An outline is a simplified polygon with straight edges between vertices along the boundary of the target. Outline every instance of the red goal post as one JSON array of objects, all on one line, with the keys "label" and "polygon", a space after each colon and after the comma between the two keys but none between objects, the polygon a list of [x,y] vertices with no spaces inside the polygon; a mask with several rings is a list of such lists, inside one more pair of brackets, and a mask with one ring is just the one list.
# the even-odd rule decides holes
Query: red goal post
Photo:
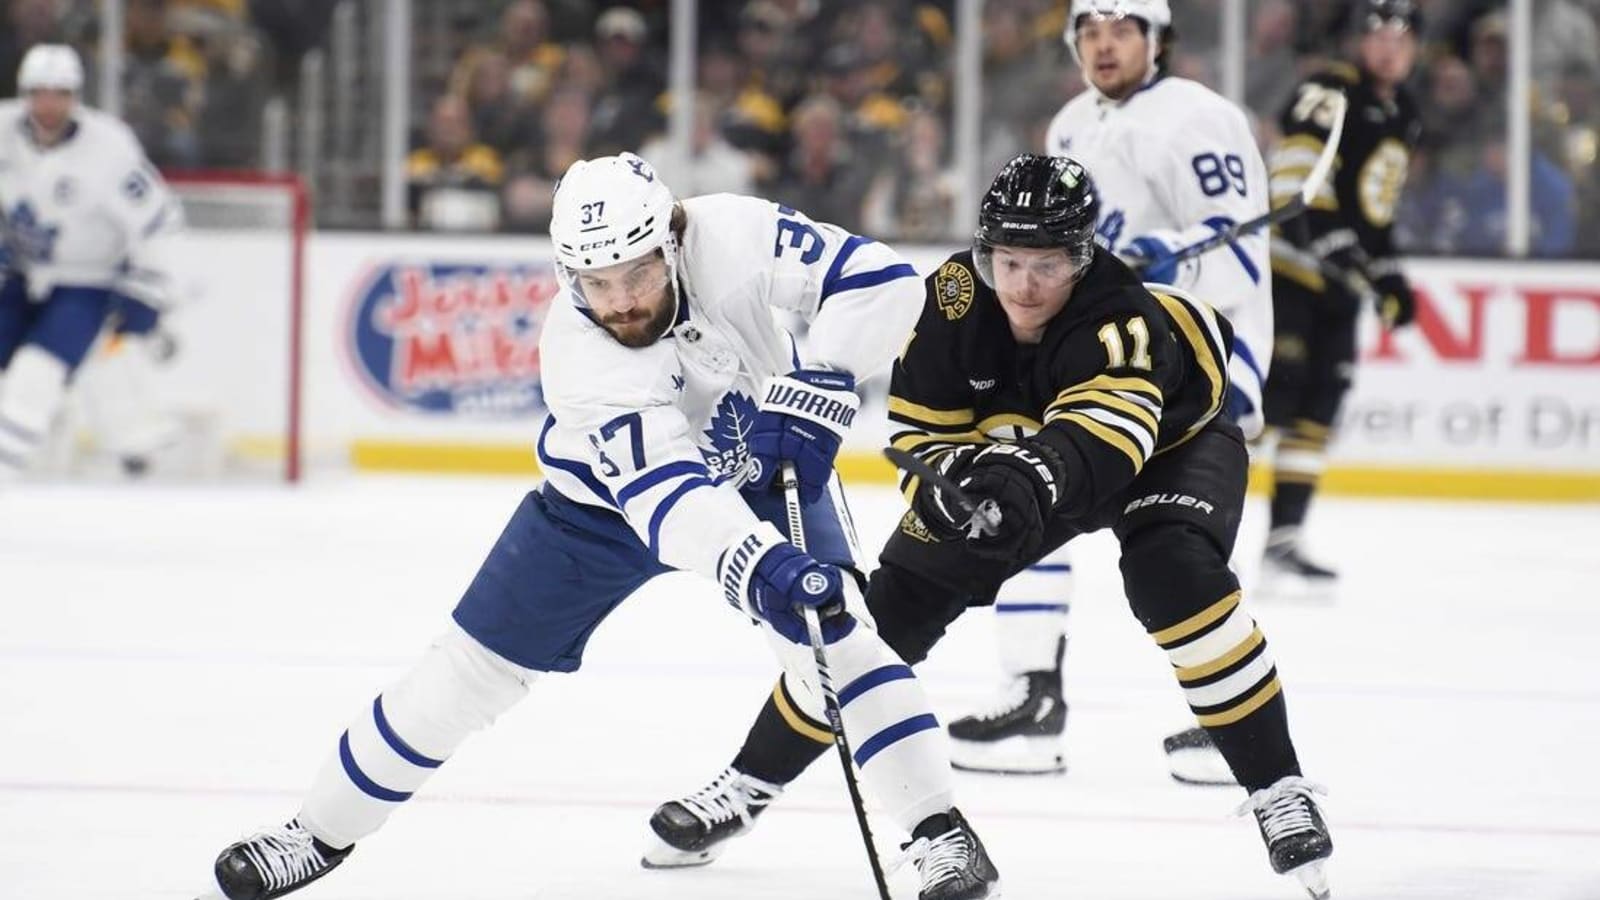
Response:
[{"label": "red goal post", "polygon": [[244,171],[180,171],[162,173],[186,212],[188,254],[179,279],[181,296],[168,318],[181,346],[171,385],[195,404],[208,404],[218,429],[224,468],[229,471],[274,472],[291,483],[302,477],[304,454],[304,319],[306,312],[306,247],[311,221],[308,188],[298,175]]}]

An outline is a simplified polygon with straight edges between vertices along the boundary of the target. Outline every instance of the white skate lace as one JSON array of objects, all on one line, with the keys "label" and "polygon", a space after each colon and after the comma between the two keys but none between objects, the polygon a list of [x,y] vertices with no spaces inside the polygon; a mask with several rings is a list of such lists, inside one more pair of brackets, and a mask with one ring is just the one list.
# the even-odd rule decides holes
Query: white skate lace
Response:
[{"label": "white skate lace", "polygon": [[308,878],[326,866],[326,860],[316,848],[311,833],[293,823],[258,833],[241,848],[245,856],[261,876],[265,887],[274,890],[289,886]]},{"label": "white skate lace", "polygon": [[747,826],[751,823],[753,816],[752,810],[758,810],[773,801],[781,791],[781,787],[763,782],[745,775],[730,767],[723,772],[707,786],[680,801],[681,805],[707,827],[737,818]]},{"label": "white skate lace", "polygon": [[918,838],[906,847],[902,855],[892,862],[889,869],[891,874],[908,864],[915,863],[922,878],[923,890],[941,883],[958,878],[967,868],[971,846],[966,834],[958,827],[933,838]]},{"label": "white skate lace", "polygon": [[1269,845],[1286,836],[1316,829],[1311,813],[1315,794],[1327,794],[1326,788],[1300,777],[1290,776],[1281,779],[1268,788],[1255,792],[1235,810],[1235,815],[1255,812]]},{"label": "white skate lace", "polygon": [[997,697],[991,700],[990,706],[980,708],[971,714],[973,718],[982,721],[990,721],[1002,718],[1010,714],[1026,703],[1029,696],[1029,679],[1024,676],[1019,676],[1008,683]]}]

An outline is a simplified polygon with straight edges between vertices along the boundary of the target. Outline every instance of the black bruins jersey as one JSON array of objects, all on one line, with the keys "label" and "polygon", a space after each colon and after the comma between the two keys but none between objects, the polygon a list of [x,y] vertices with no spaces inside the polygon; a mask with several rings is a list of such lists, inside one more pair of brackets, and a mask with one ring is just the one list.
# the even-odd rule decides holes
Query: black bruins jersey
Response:
[{"label": "black bruins jersey", "polygon": [[1325,285],[1316,260],[1353,242],[1359,244],[1370,260],[1387,264],[1395,254],[1391,234],[1412,152],[1420,137],[1421,125],[1414,99],[1403,85],[1397,88],[1392,101],[1379,98],[1369,77],[1352,65],[1337,62],[1303,80],[1279,118],[1282,135],[1269,158],[1271,202],[1276,208],[1297,194],[1325,145],[1333,123],[1328,100],[1339,92],[1348,99],[1339,151],[1331,177],[1309,203],[1307,212],[1276,230],[1272,250],[1273,272],[1321,293]]},{"label": "black bruins jersey", "polygon": [[[1150,458],[1191,438],[1218,414],[1226,393],[1231,326],[1207,306],[1176,291],[1151,294],[1125,264],[1099,247],[1065,306],[1048,324],[1039,344],[1018,344],[994,292],[976,274],[971,251],[954,255],[926,280],[927,295],[920,321],[893,369],[889,405],[893,445],[931,462],[958,445],[1019,439],[1037,433],[1063,454],[1068,473],[1059,512],[1072,517],[1084,516],[1127,486]],[[904,485],[908,497],[917,488],[913,478]]]}]

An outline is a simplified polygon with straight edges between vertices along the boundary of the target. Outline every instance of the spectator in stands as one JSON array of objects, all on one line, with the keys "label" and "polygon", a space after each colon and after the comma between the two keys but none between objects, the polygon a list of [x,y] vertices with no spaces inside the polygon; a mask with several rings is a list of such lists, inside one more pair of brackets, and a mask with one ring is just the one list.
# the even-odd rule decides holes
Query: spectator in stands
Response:
[{"label": "spectator in stands", "polygon": [[173,37],[168,30],[166,0],[126,0],[126,54],[123,78],[123,115],[157,166],[197,166],[200,158],[200,143],[194,126],[206,70],[205,60],[191,42]]},{"label": "spectator in stands", "polygon": [[1059,94],[1060,79],[1056,71],[1064,65],[1059,43],[1044,46],[1034,39],[1025,7],[1019,0],[995,0],[984,7],[984,101],[981,117],[983,172],[995,171],[1018,150],[1041,147],[1047,122],[1067,99]]},{"label": "spectator in stands", "polygon": [[1505,12],[1494,12],[1481,17],[1472,24],[1469,62],[1480,89],[1480,96],[1485,103],[1494,107],[1502,122],[1508,82],[1508,35],[1509,23]]},{"label": "spectator in stands", "polygon": [[898,99],[875,86],[872,70],[860,47],[850,42],[833,44],[823,55],[821,63],[826,91],[837,103],[843,114],[847,140],[862,156],[876,158],[890,151],[891,142],[905,122],[908,114]]},{"label": "spectator in stands", "polygon": [[592,150],[595,155],[609,155],[624,151],[633,152],[662,127],[661,100],[665,87],[665,76],[647,52],[647,25],[642,15],[634,9],[617,6],[606,10],[595,23],[595,43],[606,78],[606,84],[595,98],[592,119]]},{"label": "spectator in stands", "polygon": [[541,0],[514,0],[503,9],[494,41],[469,48],[462,56],[450,78],[450,91],[463,96],[467,95],[476,68],[487,57],[498,53],[510,67],[509,80],[512,92],[531,108],[541,103],[552,88],[566,53],[564,46],[549,39],[549,13]]},{"label": "spectator in stands", "polygon": [[548,99],[541,114],[539,139],[512,157],[512,176],[508,181],[503,197],[507,225],[512,229],[525,232],[545,231],[548,227],[555,183],[573,162],[595,154],[589,152],[591,98],[579,88],[558,88]]},{"label": "spectator in stands", "polygon": [[256,36],[238,23],[225,24],[217,23],[207,26],[211,31],[203,42],[207,73],[202,88],[196,129],[202,165],[212,168],[254,168],[260,166],[263,130],[262,115],[269,98],[268,74],[262,61],[262,48]]},{"label": "spectator in stands", "polygon": [[772,0],[752,0],[741,11],[737,42],[739,50],[762,90],[774,97],[784,109],[790,109],[805,96],[812,71],[813,56],[811,49],[816,40],[809,30],[815,25],[812,20],[788,14]]},{"label": "spectator in stands", "polygon": [[747,194],[753,193],[756,168],[748,154],[734,147],[720,135],[715,126],[716,111],[707,97],[697,97],[694,110],[690,153],[687,159],[676,153],[670,135],[665,133],[645,144],[638,154],[651,163],[676,196],[685,197],[721,192]]},{"label": "spectator in stands", "polygon": [[790,117],[793,147],[776,181],[766,193],[779,202],[804,207],[809,216],[855,231],[860,229],[863,199],[870,176],[866,161],[856,158],[844,136],[843,115],[836,101],[825,95],[815,95],[802,102]]},{"label": "spectator in stands", "polygon": [[1495,124],[1490,118],[1500,113],[1479,102],[1478,82],[1470,67],[1455,55],[1443,55],[1432,61],[1427,70],[1427,103],[1421,106],[1425,142],[1430,149],[1436,168],[1462,176],[1480,164],[1481,156],[1474,142],[1477,136],[1484,134]]},{"label": "spectator in stands", "polygon": [[[1414,249],[1477,256],[1497,257],[1505,254],[1509,218],[1507,210],[1507,152],[1504,131],[1494,127],[1479,140],[1481,163],[1466,175],[1438,172],[1417,202],[1425,219],[1412,229],[1423,245]],[[1531,190],[1532,228],[1529,254],[1536,257],[1563,257],[1571,254],[1576,241],[1577,210],[1573,183],[1569,176],[1543,152],[1535,148],[1532,155]]]},{"label": "spectator in stands", "polygon": [[1298,61],[1291,49],[1296,26],[1296,7],[1288,0],[1265,0],[1256,9],[1250,24],[1245,91],[1246,107],[1259,113],[1274,114],[1285,106],[1295,89],[1300,73]]},{"label": "spectator in stands", "polygon": [[1573,255],[1588,259],[1600,259],[1600,115],[1600,87],[1594,74],[1581,64],[1571,63],[1558,82],[1551,116],[1558,131],[1557,140],[1569,174],[1574,180],[1579,220]]},{"label": "spectator in stands", "polygon": [[1533,32],[1531,39],[1534,78],[1547,89],[1553,88],[1565,73],[1575,67],[1588,70],[1591,78],[1600,77],[1600,26],[1595,17],[1600,0],[1542,0],[1534,4]]},{"label": "spectator in stands", "polygon": [[513,90],[511,78],[512,68],[504,52],[491,50],[481,54],[471,71],[465,89],[465,97],[470,109],[475,133],[479,140],[504,155],[528,143],[531,139],[535,117],[533,106]]},{"label": "spectator in stands", "polygon": [[752,76],[745,60],[730,46],[711,44],[700,53],[698,85],[705,104],[712,109],[720,132],[733,147],[757,155],[755,163],[768,169],[757,175],[758,180],[769,180],[786,145],[788,124],[784,109],[776,97],[765,90],[759,77]]},{"label": "spectator in stands", "polygon": [[934,242],[951,240],[963,220],[956,208],[957,178],[946,162],[945,131],[942,121],[929,110],[919,109],[911,114],[905,127],[898,136],[896,156],[880,169],[870,188],[864,205],[863,226],[867,234],[888,239]]},{"label": "spectator in stands", "polygon": [[17,96],[16,76],[24,53],[32,46],[39,43],[62,43],[59,11],[57,0],[9,0],[5,22],[8,27],[0,31],[0,98],[12,98]]},{"label": "spectator in stands", "polygon": [[430,116],[427,145],[413,152],[407,162],[410,209],[414,222],[420,227],[441,230],[493,230],[500,222],[497,190],[503,178],[503,166],[500,156],[491,148],[475,141],[472,129],[471,113],[464,98],[448,93],[436,101]]}]

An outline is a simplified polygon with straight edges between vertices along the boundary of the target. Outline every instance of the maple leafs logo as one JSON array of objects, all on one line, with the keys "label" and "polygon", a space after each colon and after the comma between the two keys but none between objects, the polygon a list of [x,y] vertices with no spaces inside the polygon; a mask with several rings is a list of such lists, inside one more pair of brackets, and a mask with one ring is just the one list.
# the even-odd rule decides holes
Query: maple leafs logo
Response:
[{"label": "maple leafs logo", "polygon": [[731,391],[723,396],[704,433],[709,446],[702,446],[702,453],[713,476],[720,481],[735,476],[744,469],[749,456],[747,442],[756,417],[756,405],[751,397],[737,391]]}]

